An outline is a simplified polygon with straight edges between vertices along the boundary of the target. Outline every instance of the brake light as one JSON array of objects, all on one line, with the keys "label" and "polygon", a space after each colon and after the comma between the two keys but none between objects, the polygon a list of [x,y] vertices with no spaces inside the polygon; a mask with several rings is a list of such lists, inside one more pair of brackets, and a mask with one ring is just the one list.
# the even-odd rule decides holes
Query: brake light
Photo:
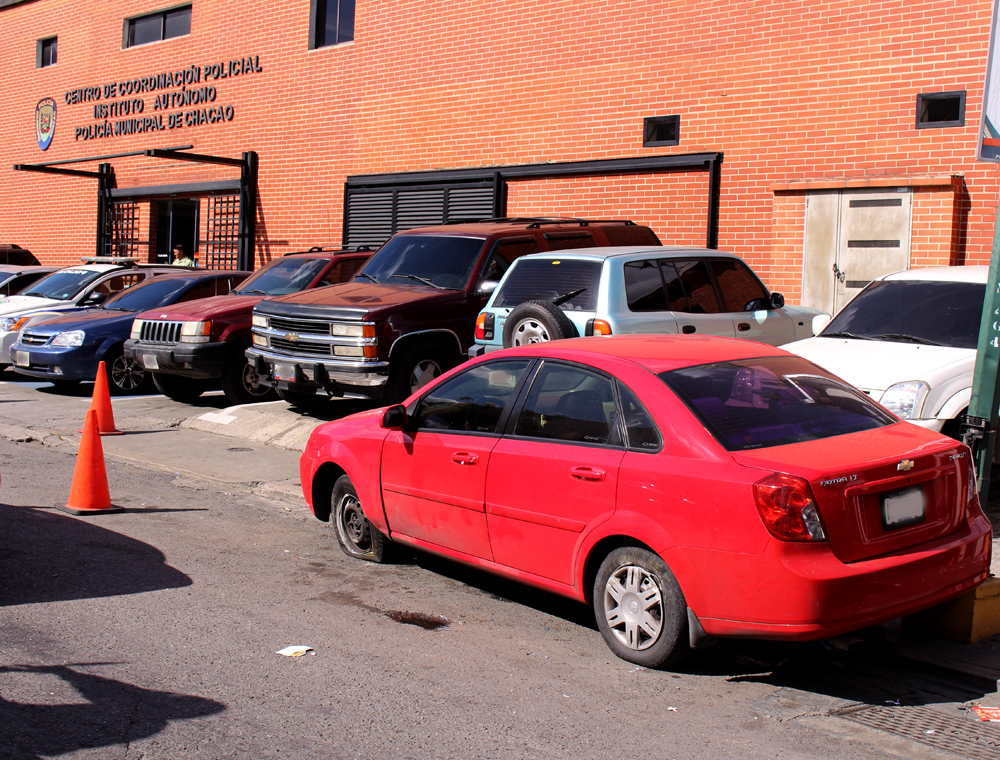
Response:
[{"label": "brake light", "polygon": [[593,335],[612,335],[612,329],[610,325],[607,321],[599,319],[594,319],[593,324]]},{"label": "brake light", "polygon": [[492,340],[494,336],[494,331],[495,315],[488,312],[483,312],[477,317],[474,334],[475,339],[482,340]]},{"label": "brake light", "polygon": [[754,496],[757,507],[763,521],[769,532],[776,538],[786,541],[825,541],[826,537],[809,483],[804,478],[776,472],[754,484]]}]

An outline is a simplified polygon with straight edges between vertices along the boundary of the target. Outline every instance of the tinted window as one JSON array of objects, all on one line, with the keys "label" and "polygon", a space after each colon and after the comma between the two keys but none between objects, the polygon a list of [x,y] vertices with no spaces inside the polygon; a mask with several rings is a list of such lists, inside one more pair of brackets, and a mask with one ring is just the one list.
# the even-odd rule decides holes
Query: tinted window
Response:
[{"label": "tinted window", "polygon": [[355,278],[365,280],[372,278],[381,283],[420,285],[421,279],[429,281],[433,286],[449,289],[463,289],[467,286],[484,244],[484,239],[450,236],[410,235],[395,235],[371,257]]},{"label": "tinted window", "polygon": [[482,280],[486,282],[499,282],[499,281],[515,259],[527,254],[539,252],[538,245],[534,238],[501,241],[490,255]]},{"label": "tinted window", "polygon": [[274,296],[298,292],[306,288],[328,264],[328,259],[284,258],[274,261],[243,281],[237,292],[241,294],[252,294]]},{"label": "tinted window", "polygon": [[712,260],[711,265],[720,286],[727,310],[731,312],[761,309],[766,308],[766,300],[769,295],[756,277],[743,262],[732,260]]},{"label": "tinted window", "polygon": [[668,310],[665,293],[659,267],[656,261],[627,262],[624,266],[624,278],[627,302],[630,311],[637,312],[664,311]]},{"label": "tinted window", "polygon": [[611,379],[580,367],[558,364],[549,362],[544,365],[535,377],[517,422],[515,435],[587,443],[608,444],[615,426],[616,408]]},{"label": "tinted window", "polygon": [[91,282],[100,277],[102,273],[85,270],[61,270],[45,277],[40,280],[22,295],[36,296],[61,300],[67,300],[72,298]]},{"label": "tinted window", "polygon": [[185,279],[161,278],[152,278],[142,284],[128,290],[110,299],[104,304],[104,308],[138,312],[156,308],[173,302],[176,295],[191,283]]},{"label": "tinted window", "polygon": [[626,387],[619,382],[618,386],[629,448],[649,451],[659,449],[661,440],[658,430],[649,415],[633,393]]},{"label": "tinted window", "polygon": [[131,287],[145,279],[142,275],[130,274],[128,275],[120,275],[109,278],[100,283],[94,288],[94,292],[101,293],[109,296],[117,294]]},{"label": "tinted window", "polygon": [[16,276],[12,276],[4,282],[0,288],[0,293],[7,295],[12,295],[17,294],[22,290],[27,288],[47,273],[33,273]]},{"label": "tinted window", "polygon": [[661,271],[665,285],[667,300],[671,311],[689,312],[689,305],[680,276],[677,268],[673,262],[664,259],[661,263]]},{"label": "tinted window", "polygon": [[580,288],[587,288],[583,292],[563,304],[561,308],[594,311],[596,307],[602,262],[595,260],[566,260],[556,259],[543,259],[519,260],[502,285],[494,303],[496,307],[511,308],[528,300],[551,300]]},{"label": "tinted window", "polygon": [[524,361],[499,361],[480,365],[441,384],[421,399],[415,416],[417,428],[423,429],[491,433],[495,432],[501,416],[528,362]]},{"label": "tinted window", "polygon": [[731,451],[751,449],[825,438],[893,424],[896,420],[862,393],[816,366],[799,357],[773,357],[704,365],[661,373],[661,377],[695,413],[722,444]]},{"label": "tinted window", "polygon": [[621,226],[614,226],[600,227],[608,239],[610,246],[640,245],[662,245],[652,230],[647,227],[636,225],[623,225]]},{"label": "tinted window", "polygon": [[593,238],[590,234],[582,233],[577,233],[557,235],[559,234],[545,235],[545,237],[551,250],[560,250],[596,247]]},{"label": "tinted window", "polygon": [[721,310],[712,281],[704,261],[678,261],[674,263],[688,302],[686,308],[682,310],[691,313],[719,313]]},{"label": "tinted window", "polygon": [[179,301],[186,302],[214,296],[218,294],[218,283],[222,280],[218,279],[213,279],[200,282],[192,287],[181,296]]},{"label": "tinted window", "polygon": [[846,306],[820,334],[826,337],[839,336],[946,346],[971,349],[977,348],[978,334],[984,308],[985,284],[953,282],[934,282],[897,280],[872,282]]}]

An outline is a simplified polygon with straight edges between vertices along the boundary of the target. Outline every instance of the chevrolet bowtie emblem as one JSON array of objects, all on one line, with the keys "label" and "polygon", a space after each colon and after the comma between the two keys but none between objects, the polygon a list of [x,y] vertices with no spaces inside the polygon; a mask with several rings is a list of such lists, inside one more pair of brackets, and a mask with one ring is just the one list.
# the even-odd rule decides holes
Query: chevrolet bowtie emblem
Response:
[{"label": "chevrolet bowtie emblem", "polygon": [[897,471],[909,472],[915,465],[914,460],[904,460],[897,464]]},{"label": "chevrolet bowtie emblem", "polygon": [[287,340],[293,342],[297,341],[300,337],[294,333],[286,333],[283,337]]}]

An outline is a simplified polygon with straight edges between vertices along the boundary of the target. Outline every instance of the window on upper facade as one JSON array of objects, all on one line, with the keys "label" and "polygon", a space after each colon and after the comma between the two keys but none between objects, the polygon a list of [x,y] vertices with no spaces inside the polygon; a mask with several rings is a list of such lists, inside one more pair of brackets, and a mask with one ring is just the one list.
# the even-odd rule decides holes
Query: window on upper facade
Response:
[{"label": "window on upper facade", "polygon": [[675,115],[659,117],[649,117],[644,119],[644,132],[643,147],[671,146],[679,144],[679,135],[680,115]]},{"label": "window on upper facade", "polygon": [[355,5],[356,0],[312,0],[312,16],[311,23],[312,31],[310,48],[316,48],[330,46],[352,41],[354,37]]},{"label": "window on upper facade", "polygon": [[916,111],[916,129],[959,127],[963,127],[965,123],[965,109],[966,91],[961,91],[937,93],[922,93],[917,96]]},{"label": "window on upper facade", "polygon": [[186,5],[131,19],[125,20],[124,47],[131,47],[190,34],[192,6]]},{"label": "window on upper facade", "polygon": [[36,68],[48,67],[57,63],[57,37],[53,37],[44,39],[38,41],[36,51]]}]

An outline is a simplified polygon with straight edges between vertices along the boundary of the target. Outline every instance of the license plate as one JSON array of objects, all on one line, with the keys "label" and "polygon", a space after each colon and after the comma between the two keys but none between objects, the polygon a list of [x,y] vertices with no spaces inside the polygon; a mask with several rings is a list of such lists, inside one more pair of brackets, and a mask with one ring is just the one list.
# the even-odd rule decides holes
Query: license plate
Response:
[{"label": "license plate", "polygon": [[292,364],[282,364],[275,364],[274,371],[274,379],[279,380],[294,382],[296,378],[296,366]]},{"label": "license plate", "polygon": [[885,530],[891,530],[922,522],[925,518],[925,499],[922,487],[917,486],[881,496],[883,526]]},{"label": "license plate", "polygon": [[146,354],[142,354],[142,363],[145,369],[150,370],[157,370],[159,369],[157,357],[154,355]]},{"label": "license plate", "polygon": [[25,351],[15,351],[15,365],[23,367],[28,367],[30,363],[29,357],[29,353]]}]

